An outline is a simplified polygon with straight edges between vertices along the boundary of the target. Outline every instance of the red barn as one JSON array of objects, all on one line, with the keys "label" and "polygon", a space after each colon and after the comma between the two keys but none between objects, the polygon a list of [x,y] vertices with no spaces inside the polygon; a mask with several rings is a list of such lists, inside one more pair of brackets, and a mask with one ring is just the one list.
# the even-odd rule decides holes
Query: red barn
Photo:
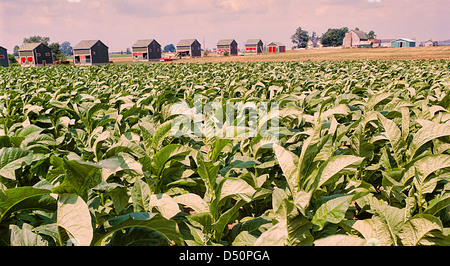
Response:
[{"label": "red barn", "polygon": [[279,42],[273,42],[268,45],[268,52],[271,53],[282,53],[286,52],[286,46],[283,44]]}]

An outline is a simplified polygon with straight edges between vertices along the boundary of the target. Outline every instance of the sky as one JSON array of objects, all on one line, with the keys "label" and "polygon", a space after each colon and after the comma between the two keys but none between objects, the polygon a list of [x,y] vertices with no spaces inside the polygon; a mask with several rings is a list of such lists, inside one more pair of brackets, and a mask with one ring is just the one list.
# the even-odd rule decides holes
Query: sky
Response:
[{"label": "sky", "polygon": [[11,52],[15,45],[22,46],[23,38],[35,35],[50,37],[50,42],[60,42],[69,41],[74,47],[80,40],[101,39],[113,51],[124,51],[139,39],[156,39],[163,47],[171,43],[175,44],[182,39],[197,39],[204,46],[209,49],[213,48],[220,39],[235,39],[241,49],[247,39],[261,39],[267,44],[273,41],[283,42],[289,48],[293,45],[289,38],[299,26],[311,35],[313,31],[320,36],[330,28],[348,27],[350,29],[357,27],[366,32],[374,30],[378,38],[384,39],[399,38],[410,38],[418,41],[450,39],[450,0],[262,0],[40,0],[0,0],[0,44]]}]

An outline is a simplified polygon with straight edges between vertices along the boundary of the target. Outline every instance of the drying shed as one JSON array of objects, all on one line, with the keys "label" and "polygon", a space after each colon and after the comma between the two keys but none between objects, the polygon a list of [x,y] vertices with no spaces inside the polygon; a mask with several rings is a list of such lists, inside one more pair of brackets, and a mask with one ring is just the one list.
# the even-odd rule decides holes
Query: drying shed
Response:
[{"label": "drying shed", "polygon": [[42,43],[25,43],[19,50],[19,56],[20,62],[22,66],[40,66],[53,65],[53,59],[52,50],[46,44]]},{"label": "drying shed", "polygon": [[83,40],[78,43],[73,49],[73,59],[75,65],[90,65],[109,64],[109,58],[108,47],[104,43],[99,40]]},{"label": "drying shed", "polygon": [[0,66],[7,67],[9,67],[9,60],[7,52],[7,49],[1,46],[0,47]]},{"label": "drying shed", "polygon": [[415,47],[416,45],[416,41],[409,39],[404,38],[400,38],[400,39],[393,40],[391,43],[391,47],[394,48],[411,47]]},{"label": "drying shed", "polygon": [[237,42],[233,39],[223,39],[225,40],[220,40],[217,44],[217,53],[220,55],[222,55],[226,53],[227,52],[228,54],[233,56],[238,55],[238,46]]},{"label": "drying shed", "polygon": [[263,52],[263,43],[261,39],[249,39],[245,44],[245,51],[248,53],[262,54]]},{"label": "drying shed", "polygon": [[286,46],[280,42],[273,42],[269,44],[268,45],[268,52],[271,53],[282,53],[286,52]]},{"label": "drying shed", "polygon": [[176,46],[176,56],[181,58],[182,57],[188,57],[192,58],[197,57],[201,57],[201,44],[195,39],[183,39],[185,40],[180,40],[178,44]]},{"label": "drying shed", "polygon": [[145,40],[138,40],[133,44],[132,49],[133,60],[136,61],[146,61],[159,60],[161,57],[161,45],[154,39],[147,39]]}]

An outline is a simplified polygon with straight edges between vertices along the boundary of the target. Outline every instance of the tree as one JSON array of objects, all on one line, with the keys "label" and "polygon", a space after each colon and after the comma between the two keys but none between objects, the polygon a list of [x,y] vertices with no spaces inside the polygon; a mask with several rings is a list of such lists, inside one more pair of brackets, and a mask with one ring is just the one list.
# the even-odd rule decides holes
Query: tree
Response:
[{"label": "tree", "polygon": [[345,27],[344,28],[336,29],[328,29],[328,31],[322,35],[321,39],[321,43],[326,47],[331,46],[335,47],[343,44],[343,40],[345,36],[345,33],[347,33],[349,28]]},{"label": "tree", "polygon": [[73,55],[73,48],[70,43],[71,42],[66,41],[62,43],[59,48],[66,56],[70,56]]},{"label": "tree", "polygon": [[291,36],[291,40],[295,45],[296,43],[297,48],[303,48],[307,47],[307,45],[309,38],[308,31],[304,30],[303,31],[301,27],[299,27],[295,30],[297,31]]},{"label": "tree", "polygon": [[13,56],[18,56],[19,54],[19,52],[18,52],[20,48],[17,44],[15,47],[14,45],[13,52]]},{"label": "tree", "polygon": [[60,44],[57,42],[49,45],[49,48],[52,50],[53,58],[54,61],[58,61],[59,60],[64,61],[66,60],[66,56],[65,55],[60,49]]},{"label": "tree", "polygon": [[8,58],[9,60],[10,66],[17,65],[18,65],[18,63],[14,55],[10,54],[8,54]]},{"label": "tree", "polygon": [[369,31],[369,33],[366,33],[367,37],[370,39],[376,39],[376,35],[377,36],[373,30]]},{"label": "tree", "polygon": [[50,41],[50,38],[48,37],[35,36],[31,36],[28,38],[24,38],[23,41],[24,45],[26,43],[45,43],[43,44],[48,45]]},{"label": "tree", "polygon": [[173,44],[169,44],[165,46],[163,50],[163,52],[167,53],[168,52],[175,52],[176,50],[174,45]]}]

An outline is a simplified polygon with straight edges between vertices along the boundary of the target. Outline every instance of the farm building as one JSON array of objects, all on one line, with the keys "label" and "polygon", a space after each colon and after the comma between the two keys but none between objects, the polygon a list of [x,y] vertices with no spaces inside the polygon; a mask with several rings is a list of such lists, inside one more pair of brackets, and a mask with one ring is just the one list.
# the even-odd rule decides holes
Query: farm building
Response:
[{"label": "farm building", "polygon": [[26,43],[18,50],[19,54],[20,62],[22,66],[40,66],[53,65],[53,59],[52,50],[48,46],[43,43]]},{"label": "farm building", "polygon": [[359,30],[350,30],[349,32],[345,33],[345,36],[343,42],[343,48],[352,48],[359,47],[360,42],[367,41],[368,41],[368,39],[367,35],[363,32]]},{"label": "farm building", "polygon": [[134,43],[132,47],[132,50],[133,60],[138,61],[144,61],[159,60],[161,57],[161,46],[156,40],[152,39],[147,39],[149,40],[139,40]]},{"label": "farm building", "polygon": [[250,53],[262,54],[263,52],[263,43],[261,39],[249,39],[245,44],[245,52]]},{"label": "farm building", "polygon": [[387,48],[391,47],[391,42],[395,40],[396,39],[380,39],[380,47],[389,47]]},{"label": "farm building", "polygon": [[307,45],[307,48],[311,49],[312,48],[322,48],[323,46],[319,38],[317,37],[313,38],[309,38]]},{"label": "farm building", "polygon": [[269,44],[268,45],[268,52],[271,53],[282,53],[286,52],[286,46],[280,42],[273,42]]},{"label": "farm building", "polygon": [[78,43],[73,49],[73,59],[75,65],[90,65],[109,64],[109,60],[108,47],[103,43],[99,40],[83,40]]},{"label": "farm building", "polygon": [[201,44],[195,39],[183,39],[185,40],[180,40],[176,47],[176,56],[181,58],[182,57],[190,57],[192,58],[197,57],[201,57]]},{"label": "farm building", "polygon": [[237,42],[233,39],[223,39],[225,40],[220,40],[217,44],[217,53],[220,55],[222,55],[227,52],[228,54],[233,56],[238,55],[238,46]]},{"label": "farm building", "polygon": [[0,66],[7,67],[9,67],[9,60],[7,52],[7,49],[1,46],[0,47]]},{"label": "farm building", "polygon": [[436,41],[432,41],[431,39],[427,41],[424,43],[425,48],[426,47],[433,46],[438,46],[438,42]]},{"label": "farm building", "polygon": [[393,40],[391,43],[391,47],[394,48],[411,47],[415,47],[416,41],[404,38],[400,38],[400,39]]}]

